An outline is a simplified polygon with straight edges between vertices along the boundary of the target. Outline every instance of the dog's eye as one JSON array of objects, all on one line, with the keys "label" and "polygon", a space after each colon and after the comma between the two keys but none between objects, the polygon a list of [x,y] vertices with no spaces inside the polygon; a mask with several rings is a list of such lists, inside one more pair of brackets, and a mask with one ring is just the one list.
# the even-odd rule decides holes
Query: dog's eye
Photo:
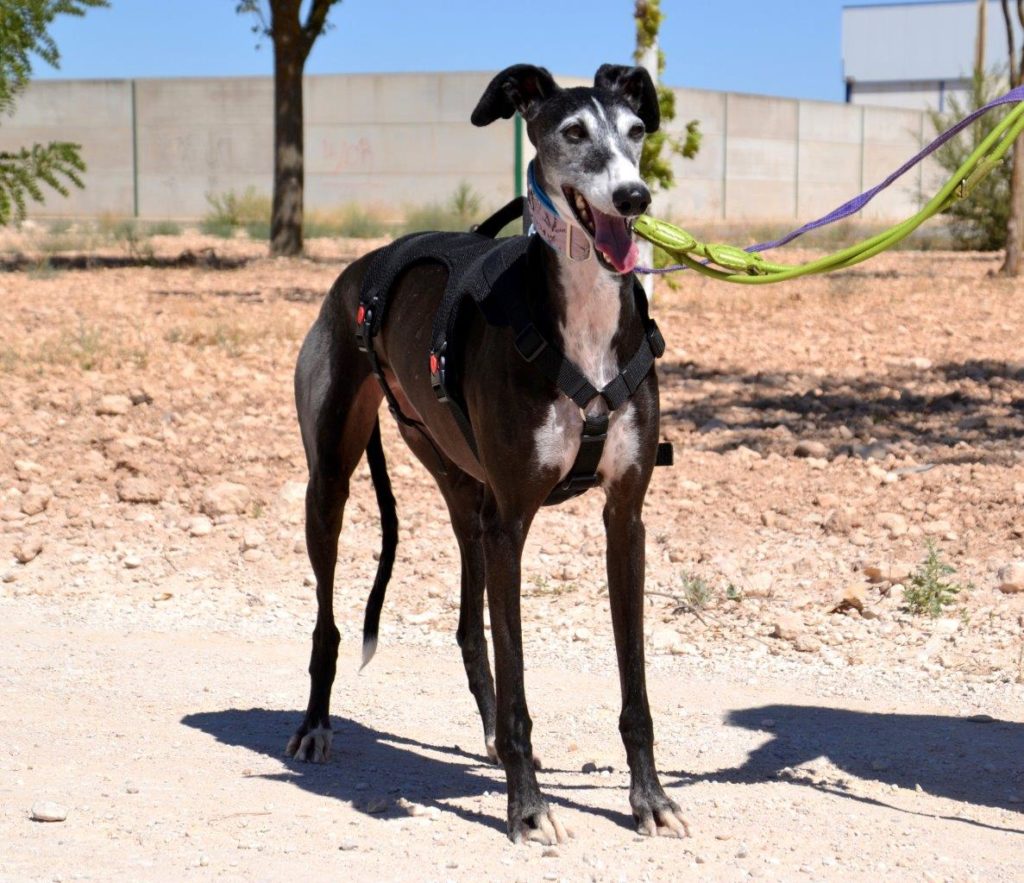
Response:
[{"label": "dog's eye", "polygon": [[641,123],[637,123],[632,126],[629,131],[629,137],[634,140],[639,140],[643,138],[645,134],[645,126]]},{"label": "dog's eye", "polygon": [[570,142],[579,142],[586,139],[587,135],[587,131],[582,124],[576,123],[565,128],[562,132],[563,136]]}]

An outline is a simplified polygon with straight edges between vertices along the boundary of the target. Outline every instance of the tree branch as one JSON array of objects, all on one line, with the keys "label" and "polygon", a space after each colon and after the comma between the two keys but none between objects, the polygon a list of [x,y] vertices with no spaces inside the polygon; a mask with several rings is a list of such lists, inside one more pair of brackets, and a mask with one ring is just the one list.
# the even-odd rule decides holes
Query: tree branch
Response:
[{"label": "tree branch", "polygon": [[[1022,44],[1021,57],[1017,64],[1018,76],[1018,81],[1013,85],[1019,85],[1023,77],[1024,79],[1024,44]],[[1018,18],[1023,28],[1024,28],[1024,0],[1018,0],[1017,5]]]},{"label": "tree branch", "polygon": [[262,34],[263,36],[272,37],[272,29],[265,16],[261,0],[239,0],[236,5],[236,14],[253,14],[259,23],[253,27],[253,32]]},{"label": "tree branch", "polygon": [[315,41],[327,27],[327,18],[331,7],[341,0],[314,0],[307,16],[306,22],[302,26],[304,55],[308,55]]},{"label": "tree branch", "polygon": [[1008,46],[1010,87],[1015,86],[1018,78],[1016,57],[1015,38],[1013,27],[1013,23],[1009,7],[1009,0],[1001,0],[1001,8],[1003,15],[1006,30]]},{"label": "tree branch", "polygon": [[[1009,0],[1000,0],[1006,29],[1008,45],[1009,64],[1010,86],[1014,87],[1018,85],[1020,80],[1020,66],[1016,54],[1014,27],[1009,5]],[[1017,7],[1019,16],[1022,11],[1022,0],[1018,0]]]},{"label": "tree branch", "polygon": [[39,183],[45,184],[64,197],[68,195],[68,185],[83,188],[82,174],[85,170],[85,165],[81,158],[79,145],[65,142],[53,142],[46,145],[35,144],[30,148],[22,148],[15,152],[0,150],[0,224],[25,218],[27,199],[40,203],[44,201],[44,195]]}]

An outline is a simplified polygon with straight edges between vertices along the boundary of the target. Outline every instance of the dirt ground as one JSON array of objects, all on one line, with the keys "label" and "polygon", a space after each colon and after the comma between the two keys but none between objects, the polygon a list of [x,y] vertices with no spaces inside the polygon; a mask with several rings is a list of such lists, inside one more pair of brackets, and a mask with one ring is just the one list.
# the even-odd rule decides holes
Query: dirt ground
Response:
[{"label": "dirt ground", "polygon": [[[540,515],[527,547],[523,582],[527,684],[544,789],[576,837],[558,849],[511,845],[504,837],[504,777],[483,760],[482,734],[455,644],[459,559],[437,493],[385,419],[385,443],[403,527],[376,660],[358,675],[362,610],[380,546],[376,509],[365,466],[359,469],[341,537],[336,607],[343,640],[334,697],[335,753],[325,767],[291,762],[282,751],[306,704],[308,645],[315,607],[302,530],[303,459],[291,402],[291,374],[299,344],[334,276],[369,243],[315,241],[311,261],[266,260],[259,244],[192,237],[155,238],[157,259],[192,251],[194,265],[65,269],[30,258],[0,279],[0,880],[327,878],[417,880],[648,880],[671,879],[1019,880],[1024,834],[1024,453],[1024,287],[992,278],[994,256],[909,252],[878,257],[860,270],[751,291],[683,277],[677,290],[660,286],[653,310],[669,343],[661,371],[664,437],[675,443],[676,466],[656,471],[647,503],[649,676],[660,770],[694,831],[690,840],[637,838],[628,815],[624,754],[617,733],[618,694],[604,576],[600,490]],[[931,541],[960,590],[936,618],[910,612],[907,599]],[[0,261],[32,249],[31,236],[10,234],[0,245]],[[64,822],[32,821],[51,801]]]}]

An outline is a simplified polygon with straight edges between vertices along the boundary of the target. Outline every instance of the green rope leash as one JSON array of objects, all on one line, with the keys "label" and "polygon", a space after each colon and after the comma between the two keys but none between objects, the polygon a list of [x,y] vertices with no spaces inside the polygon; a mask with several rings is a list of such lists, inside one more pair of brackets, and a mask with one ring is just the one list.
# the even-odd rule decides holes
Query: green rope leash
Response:
[{"label": "green rope leash", "polygon": [[856,244],[814,261],[797,265],[770,263],[761,255],[731,245],[701,242],[681,228],[646,215],[638,217],[633,228],[637,235],[665,251],[673,260],[703,275],[722,281],[744,284],[765,284],[784,281],[808,275],[845,269],[872,257],[902,241],[925,222],[957,200],[968,197],[986,175],[1002,160],[1019,135],[1024,131],[1024,103],[1019,103],[996,126],[935,196],[918,212],[910,218]]}]

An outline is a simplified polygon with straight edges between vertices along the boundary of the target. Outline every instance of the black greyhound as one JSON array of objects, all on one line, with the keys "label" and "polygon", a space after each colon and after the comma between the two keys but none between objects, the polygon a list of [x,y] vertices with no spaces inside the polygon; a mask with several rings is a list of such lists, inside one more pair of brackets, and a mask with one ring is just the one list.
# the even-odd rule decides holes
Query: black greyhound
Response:
[{"label": "black greyhound", "polygon": [[[368,611],[363,660],[373,656],[376,622],[397,545],[397,519],[381,443],[378,410],[386,389],[401,418],[398,431],[435,479],[446,502],[461,552],[461,610],[457,635],[469,681],[482,718],[488,754],[503,763],[507,775],[509,836],[552,842],[565,840],[565,831],[538,789],[524,686],[520,604],[522,550],[534,516],[571,469],[581,446],[581,427],[604,420],[606,432],[595,474],[606,495],[607,575],[622,698],[620,729],[631,773],[630,804],[641,833],[688,834],[682,813],[660,785],[653,754],[653,729],[646,690],[643,627],[645,541],[642,508],[656,458],[659,426],[658,384],[649,350],[627,396],[609,413],[607,390],[624,376],[650,333],[645,304],[636,298],[631,220],[649,207],[650,195],[637,173],[643,138],[660,123],[655,89],[645,69],[605,65],[598,70],[593,88],[560,88],[544,68],[517,64],[495,76],[470,117],[478,127],[520,112],[537,153],[531,172],[533,221],[547,245],[529,239],[539,271],[517,296],[542,336],[600,392],[583,407],[527,360],[513,330],[487,323],[477,311],[465,327],[462,396],[471,434],[431,387],[430,326],[445,294],[448,269],[425,261],[400,274],[390,292],[387,319],[370,345],[371,359],[357,347],[361,289],[376,252],[351,264],[336,281],[301,349],[295,376],[297,408],[309,470],[305,517],[308,552],[316,576],[318,608],[310,666],[311,688],[306,716],[286,752],[304,760],[326,761],[331,743],[329,704],[339,641],[332,604],[338,538],[351,475],[365,450],[382,515],[384,546]],[[490,671],[483,620],[485,582],[493,637],[497,690]]]}]

